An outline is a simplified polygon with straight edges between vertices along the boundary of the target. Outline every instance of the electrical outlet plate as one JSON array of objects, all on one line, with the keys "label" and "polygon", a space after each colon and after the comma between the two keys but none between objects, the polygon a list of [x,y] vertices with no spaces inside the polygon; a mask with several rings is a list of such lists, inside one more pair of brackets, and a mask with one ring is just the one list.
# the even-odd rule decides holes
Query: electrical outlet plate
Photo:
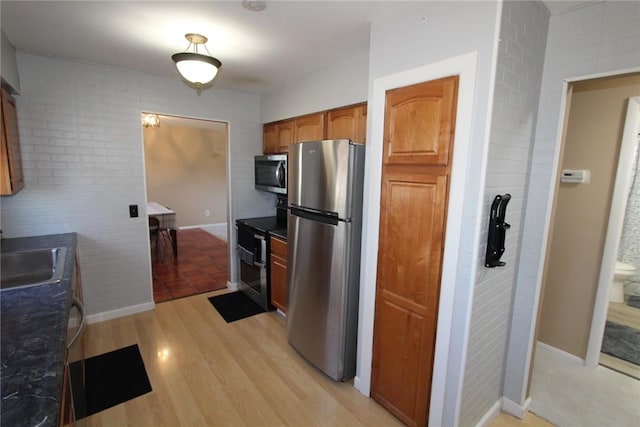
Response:
[{"label": "electrical outlet plate", "polygon": [[138,205],[129,205],[129,214],[131,218],[136,218],[139,216],[138,211]]}]

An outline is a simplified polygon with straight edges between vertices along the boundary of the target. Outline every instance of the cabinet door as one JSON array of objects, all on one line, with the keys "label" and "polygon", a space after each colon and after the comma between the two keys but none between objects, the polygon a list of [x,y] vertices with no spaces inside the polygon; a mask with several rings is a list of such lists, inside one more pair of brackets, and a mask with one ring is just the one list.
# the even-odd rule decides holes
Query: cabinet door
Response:
[{"label": "cabinet door", "polygon": [[287,244],[285,241],[272,237],[271,240],[271,259],[270,263],[271,271],[271,303],[284,313],[286,313],[287,301]]},{"label": "cabinet door", "polygon": [[288,153],[289,147],[294,141],[294,119],[288,120],[278,123],[277,142],[277,153]]},{"label": "cabinet door", "polygon": [[453,148],[453,136],[458,76],[387,91],[386,99],[378,257],[373,349],[371,397],[408,425],[427,426],[437,326],[438,308],[447,212],[448,186],[451,168],[450,153]]},{"label": "cabinet door", "polygon": [[299,117],[295,118],[295,127],[294,142],[298,142],[315,141],[324,139],[325,129],[325,113],[322,112]]},{"label": "cabinet door", "polygon": [[0,195],[11,195],[23,188],[24,184],[23,172],[18,130],[17,111],[14,99],[2,87],[1,92],[1,103],[2,107],[1,118],[2,122],[1,163],[0,165],[1,171]]},{"label": "cabinet door", "polygon": [[449,161],[451,142],[453,138],[457,92],[457,79],[445,78],[430,82],[429,85],[419,84],[387,91],[385,118],[384,164],[392,164],[447,165]]},{"label": "cabinet door", "polygon": [[278,126],[275,122],[271,124],[265,124],[263,127],[263,154],[274,154],[278,152]]},{"label": "cabinet door", "polygon": [[364,143],[366,134],[366,104],[360,104],[358,105],[327,111],[327,126],[326,139],[336,139],[349,138],[355,142]]}]

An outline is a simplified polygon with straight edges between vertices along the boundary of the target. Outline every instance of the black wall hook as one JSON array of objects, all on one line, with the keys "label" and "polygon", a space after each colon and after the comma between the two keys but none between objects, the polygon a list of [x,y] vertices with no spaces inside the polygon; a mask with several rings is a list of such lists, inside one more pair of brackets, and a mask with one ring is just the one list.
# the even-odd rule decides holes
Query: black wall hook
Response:
[{"label": "black wall hook", "polygon": [[510,194],[496,196],[491,206],[487,245],[485,261],[485,267],[490,268],[506,266],[505,262],[499,261],[505,250],[504,247],[506,231],[511,226],[505,222],[506,207],[511,198]]}]

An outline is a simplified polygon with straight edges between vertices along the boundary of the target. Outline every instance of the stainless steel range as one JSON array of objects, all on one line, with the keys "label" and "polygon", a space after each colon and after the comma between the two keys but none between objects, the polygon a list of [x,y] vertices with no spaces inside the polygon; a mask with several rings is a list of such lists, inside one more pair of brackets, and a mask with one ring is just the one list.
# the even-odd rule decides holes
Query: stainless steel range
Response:
[{"label": "stainless steel range", "polygon": [[239,289],[259,305],[266,310],[270,310],[274,308],[270,303],[270,278],[269,255],[270,251],[269,232],[278,229],[286,229],[286,209],[286,197],[283,202],[279,202],[278,216],[243,219],[236,220],[237,232],[237,253],[240,277]]}]

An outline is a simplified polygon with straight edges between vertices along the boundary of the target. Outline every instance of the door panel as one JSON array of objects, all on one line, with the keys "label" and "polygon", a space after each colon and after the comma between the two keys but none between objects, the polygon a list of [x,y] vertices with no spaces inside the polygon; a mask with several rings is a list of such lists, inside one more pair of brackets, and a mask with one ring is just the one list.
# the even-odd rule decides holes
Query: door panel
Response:
[{"label": "door panel", "polygon": [[420,307],[426,308],[432,295],[428,293],[427,285],[440,279],[440,260],[442,252],[444,212],[441,208],[446,195],[447,176],[420,175],[407,173],[390,172],[383,179],[380,234],[386,236],[381,239],[378,264],[378,276],[386,280],[379,281],[378,290],[388,292]]},{"label": "door panel", "polygon": [[288,158],[288,200],[291,205],[313,209],[320,211],[335,212],[342,219],[350,218],[359,212],[354,211],[354,200],[363,181],[363,177],[356,165],[364,160],[364,146],[351,144],[346,140],[325,140],[291,145],[291,151]]},{"label": "door panel", "polygon": [[346,288],[349,284],[346,260],[346,251],[350,241],[351,224],[340,221],[335,225],[307,219],[288,213],[288,252],[287,281],[288,291],[287,336],[289,343],[309,361],[335,379],[340,379],[344,373],[345,331],[346,320],[344,307],[346,303]]},{"label": "door panel", "polygon": [[364,143],[366,134],[366,104],[360,104],[358,105],[327,111],[327,125],[326,139],[338,139],[347,138],[359,143]]},{"label": "door panel", "polygon": [[375,325],[372,397],[386,406],[393,413],[409,425],[424,425],[426,420],[435,338],[445,213],[441,207],[446,196],[447,184],[446,176],[435,176],[393,171],[388,171],[383,177]]},{"label": "door panel", "polygon": [[324,136],[324,114],[323,112],[295,118],[295,130],[294,139],[296,143],[301,142],[322,140]]},{"label": "door panel", "polygon": [[449,152],[454,129],[455,110],[457,94],[457,78],[448,78],[387,91],[385,116],[384,159],[385,164],[399,164],[447,165],[449,161]]},{"label": "door panel", "polygon": [[294,139],[294,120],[289,120],[278,123],[277,142],[278,153],[287,153],[289,150],[289,146],[293,143]]},{"label": "door panel", "polygon": [[371,396],[406,424],[412,426],[426,426],[428,418],[444,243],[448,192],[457,92],[458,76],[387,91],[386,113],[381,195],[380,226],[373,350]]},{"label": "door panel", "polygon": [[[375,377],[376,385],[373,389],[372,397],[379,402],[405,423],[409,425],[415,424],[414,419],[419,416],[417,412],[418,399],[415,397],[429,392],[424,388],[429,384],[425,381],[415,381],[424,376],[425,366],[420,358],[422,343],[421,337],[424,331],[424,317],[389,301],[381,300],[376,312],[377,320],[380,326],[382,335],[389,338],[384,341],[377,343],[377,356],[374,366],[377,374]],[[379,392],[379,384],[384,384],[384,393]]]}]

